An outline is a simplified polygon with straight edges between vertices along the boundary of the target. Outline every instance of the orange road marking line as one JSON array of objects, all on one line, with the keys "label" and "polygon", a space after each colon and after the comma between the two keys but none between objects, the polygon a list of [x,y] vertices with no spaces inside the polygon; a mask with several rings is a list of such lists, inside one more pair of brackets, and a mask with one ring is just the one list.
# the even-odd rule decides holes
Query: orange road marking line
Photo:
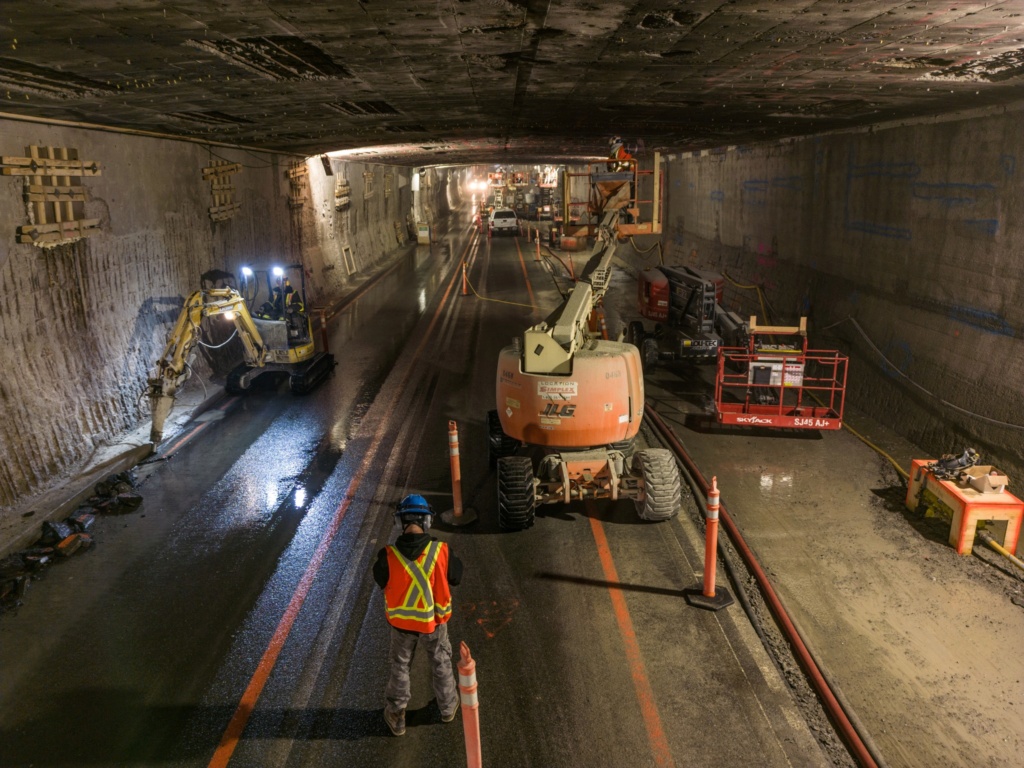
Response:
[{"label": "orange road marking line", "polygon": [[171,446],[163,455],[165,458],[171,455],[179,448],[197,434],[209,424],[209,422],[203,422],[192,429]]},{"label": "orange road marking line", "polygon": [[274,666],[329,548],[370,465],[369,457],[373,455],[382,435],[379,429],[372,447],[365,457],[350,485],[345,498],[337,510],[292,597],[233,715],[209,764],[209,768],[222,768],[228,764],[260,695],[273,670]]},{"label": "orange road marking line", "polygon": [[[639,645],[623,593],[609,585],[609,592],[630,667],[631,673],[656,765],[666,768],[674,768],[675,764],[672,757],[640,650]],[[602,523],[593,514],[594,504],[588,503],[589,519],[605,578],[611,584],[620,583]]]},{"label": "orange road marking line", "polygon": [[373,440],[351,482],[342,503],[338,507],[288,605],[209,763],[207,768],[225,768],[233,754],[264,687],[267,682],[307,595],[360,484],[371,465],[395,410],[392,406],[405,390],[423,350],[431,336],[443,309],[452,293],[459,270],[454,270],[445,292],[403,378],[396,389],[391,405],[386,410],[386,415],[374,435]]}]

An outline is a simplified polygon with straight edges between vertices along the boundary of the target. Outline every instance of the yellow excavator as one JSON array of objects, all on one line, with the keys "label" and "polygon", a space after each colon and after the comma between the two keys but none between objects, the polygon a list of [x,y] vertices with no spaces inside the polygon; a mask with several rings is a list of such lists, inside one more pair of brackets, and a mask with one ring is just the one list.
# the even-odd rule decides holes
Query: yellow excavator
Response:
[{"label": "yellow excavator", "polygon": [[[288,371],[290,391],[301,395],[311,390],[331,373],[336,363],[334,356],[325,350],[316,351],[310,314],[306,307],[305,274],[301,264],[294,264],[259,273],[266,278],[268,297],[253,314],[248,307],[259,298],[259,275],[246,266],[242,271],[244,295],[221,279],[221,287],[201,288],[186,299],[162,356],[157,360],[147,379],[147,390],[152,416],[151,439],[155,445],[162,441],[164,424],[173,406],[177,392],[192,373],[191,363],[198,345],[202,344],[203,321],[207,318],[220,317],[234,324],[234,333],[242,342],[244,360],[227,375],[225,389],[232,394],[245,393],[257,376],[270,371]],[[299,288],[291,286],[294,278]]]}]

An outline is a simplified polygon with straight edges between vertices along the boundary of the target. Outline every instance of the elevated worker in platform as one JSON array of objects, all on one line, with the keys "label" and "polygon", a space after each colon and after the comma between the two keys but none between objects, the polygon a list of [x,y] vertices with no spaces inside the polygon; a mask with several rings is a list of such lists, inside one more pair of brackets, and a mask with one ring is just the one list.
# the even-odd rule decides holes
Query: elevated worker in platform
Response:
[{"label": "elevated worker in platform", "polygon": [[615,136],[610,139],[609,144],[609,161],[607,165],[608,171],[613,171],[617,172],[630,170],[634,159],[632,155],[625,149],[623,141],[620,137]]},{"label": "elevated worker in platform", "polygon": [[449,549],[447,544],[427,534],[434,512],[422,495],[412,494],[401,499],[394,516],[402,531],[394,544],[380,550],[373,568],[374,581],[384,590],[387,619],[390,625],[390,673],[385,692],[384,718],[393,735],[400,736],[406,732],[405,711],[411,697],[410,668],[418,644],[422,641],[426,648],[432,671],[432,682],[442,722],[449,723],[454,719],[460,701],[452,666],[452,651],[447,624],[452,614],[451,587],[461,583],[463,564]]}]

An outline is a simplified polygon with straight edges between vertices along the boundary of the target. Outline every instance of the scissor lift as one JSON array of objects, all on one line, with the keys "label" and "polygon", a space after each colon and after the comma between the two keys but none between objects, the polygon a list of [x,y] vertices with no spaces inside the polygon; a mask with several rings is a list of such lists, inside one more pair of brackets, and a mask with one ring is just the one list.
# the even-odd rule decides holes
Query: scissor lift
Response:
[{"label": "scissor lift", "polygon": [[809,350],[805,318],[801,318],[799,326],[757,326],[756,317],[750,317],[748,345],[744,347],[722,347],[718,356],[714,404],[717,421],[729,425],[828,430],[841,429],[844,408],[848,358],[835,350]]}]

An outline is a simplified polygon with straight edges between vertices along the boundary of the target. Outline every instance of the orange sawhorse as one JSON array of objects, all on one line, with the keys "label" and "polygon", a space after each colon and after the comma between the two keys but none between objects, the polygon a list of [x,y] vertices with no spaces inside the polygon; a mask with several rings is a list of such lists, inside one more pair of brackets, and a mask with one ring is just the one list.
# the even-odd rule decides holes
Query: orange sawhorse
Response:
[{"label": "orange sawhorse", "polygon": [[971,554],[977,523],[982,520],[1006,521],[1006,529],[1002,546],[1010,552],[1015,552],[1024,516],[1024,502],[1003,489],[1001,493],[983,493],[969,487],[964,489],[952,481],[937,479],[926,467],[933,460],[913,459],[912,463],[905,504],[909,510],[916,511],[922,491],[926,489],[953,512],[953,518],[949,536],[949,543],[961,555]]}]

